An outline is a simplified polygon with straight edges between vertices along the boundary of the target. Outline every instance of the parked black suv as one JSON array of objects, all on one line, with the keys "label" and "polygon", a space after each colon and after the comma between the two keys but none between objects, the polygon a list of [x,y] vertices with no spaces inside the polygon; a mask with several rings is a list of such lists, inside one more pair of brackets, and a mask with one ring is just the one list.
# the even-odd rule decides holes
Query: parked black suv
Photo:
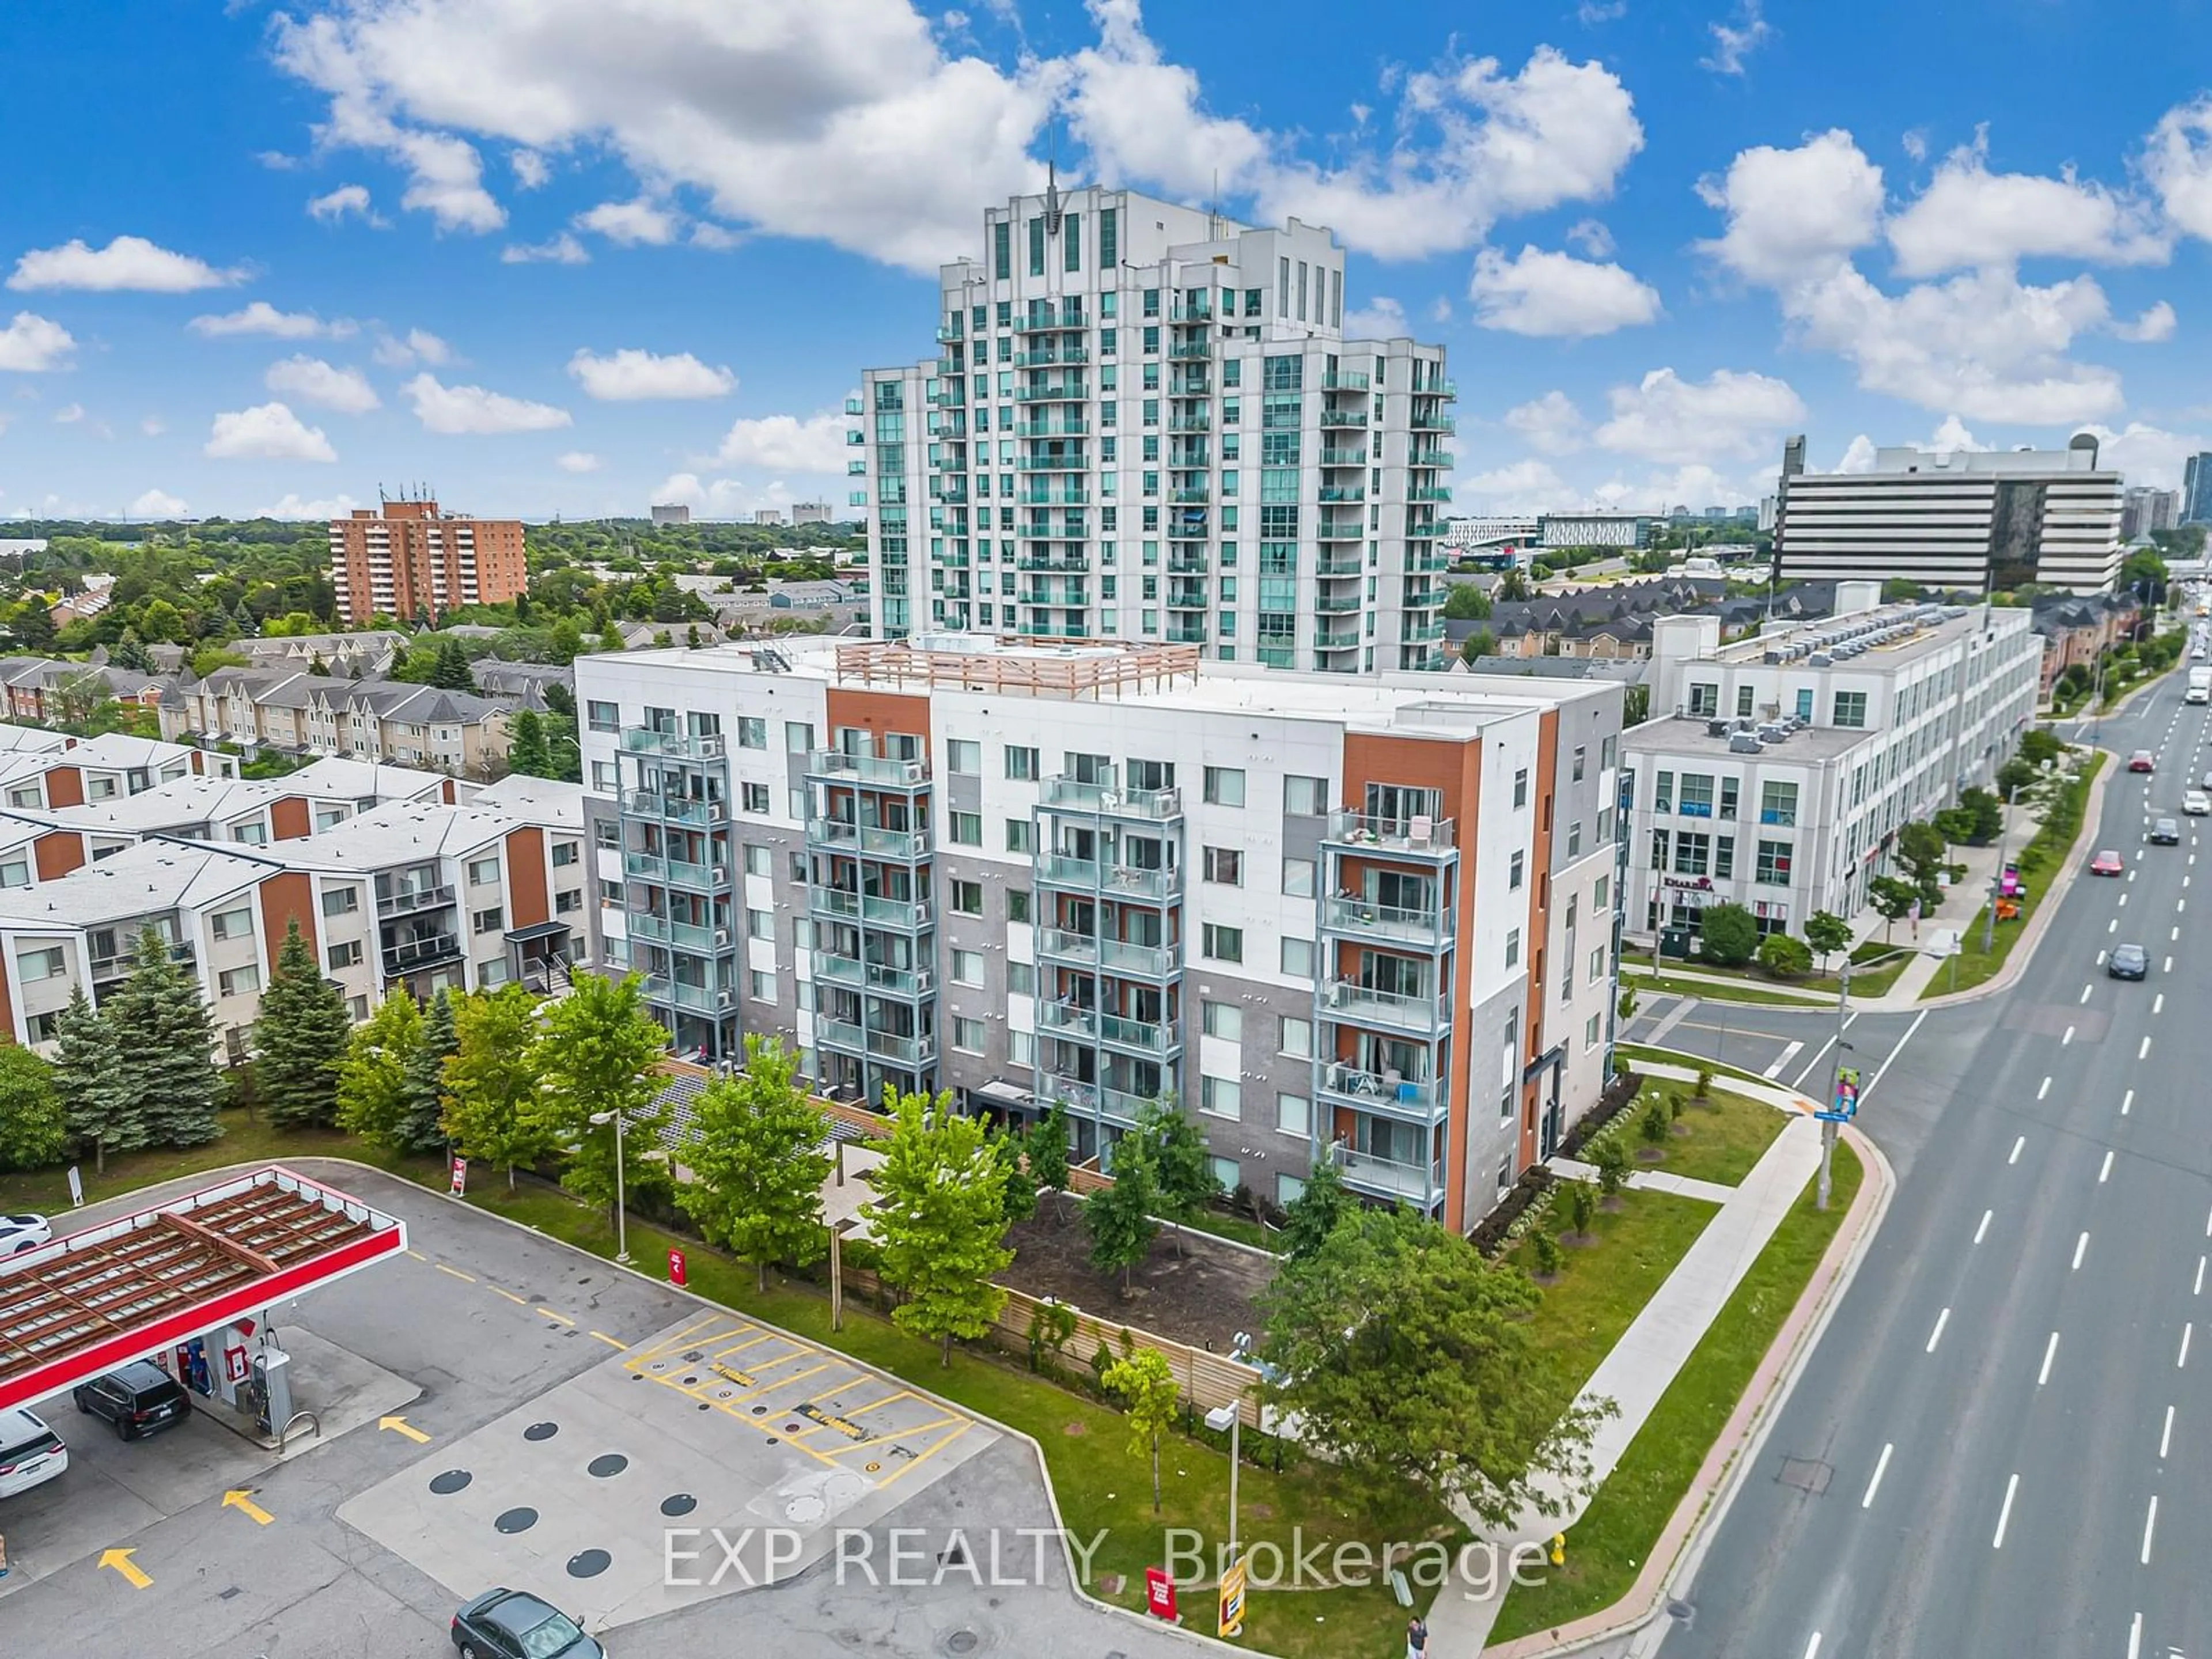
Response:
[{"label": "parked black suv", "polygon": [[110,1420],[120,1439],[130,1440],[183,1423],[191,1413],[189,1392],[153,1362],[141,1359],[71,1390],[79,1411]]}]

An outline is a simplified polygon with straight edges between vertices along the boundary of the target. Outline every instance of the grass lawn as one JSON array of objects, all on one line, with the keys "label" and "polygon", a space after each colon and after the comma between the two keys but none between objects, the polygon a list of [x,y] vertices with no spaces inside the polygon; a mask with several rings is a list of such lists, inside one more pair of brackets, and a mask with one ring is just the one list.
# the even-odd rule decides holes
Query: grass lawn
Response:
[{"label": "grass lawn", "polygon": [[1863,1167],[1848,1144],[1838,1144],[1831,1209],[1814,1209],[1811,1182],[1645,1423],[1582,1518],[1567,1533],[1566,1564],[1540,1587],[1510,1589],[1491,1638],[1497,1643],[1547,1629],[1604,1608],[1626,1594],[1833,1237],[1862,1182]]},{"label": "grass lawn", "polygon": [[[87,1202],[94,1202],[167,1181],[231,1164],[319,1156],[349,1158],[380,1166],[428,1183],[443,1179],[442,1162],[423,1159],[420,1173],[406,1169],[405,1161],[371,1148],[336,1130],[281,1131],[259,1120],[249,1122],[242,1111],[224,1111],[218,1115],[224,1132],[219,1140],[195,1148],[149,1150],[109,1158],[105,1174],[96,1175],[89,1159],[80,1166]],[[31,1210],[53,1214],[66,1226],[70,1201],[64,1169],[55,1167],[32,1171],[0,1174],[0,1210]]]},{"label": "grass lawn", "polygon": [[1701,968],[1692,971],[1716,975],[1712,980],[1648,972],[1624,963],[1624,983],[1639,992],[1656,991],[1711,1000],[1730,1001],[1817,1010],[1820,1005],[1817,993],[1794,994]]},{"label": "grass lawn", "polygon": [[[1695,962],[1684,971],[1733,981],[1729,988],[1708,985],[1699,979],[1670,975],[1662,969],[1656,975],[1638,963],[1623,960],[1624,983],[1680,992],[1712,1000],[1729,1000],[1795,1006],[1818,997],[1833,1000],[1842,987],[1835,972],[1810,972],[1786,981],[1778,981],[1756,967],[1727,969]],[[1850,983],[1853,994],[1865,998],[1887,993],[1910,963],[1914,953],[1905,947],[1882,946],[1879,941],[1869,941],[1875,948],[1867,954],[1887,957],[1876,965],[1854,968]]]},{"label": "grass lawn", "polygon": [[1208,1206],[1188,1218],[1186,1224],[1194,1231],[1207,1232],[1216,1237],[1278,1254],[1281,1252],[1280,1235],[1252,1218]]},{"label": "grass lawn", "polygon": [[[1731,1077],[1747,1081],[1769,1082],[1744,1069],[1688,1052],[1625,1042],[1616,1044],[1614,1052],[1634,1066],[1641,1064],[1666,1064],[1678,1066],[1693,1071],[1701,1066],[1710,1069],[1717,1078]],[[1681,1086],[1694,1086],[1694,1079],[1680,1079]],[[1675,1080],[1661,1079],[1671,1086]]]},{"label": "grass lawn", "polygon": [[[1662,1079],[1647,1083],[1638,1102],[1628,1109],[1632,1120],[1655,1091],[1680,1091],[1687,1103],[1674,1127],[1687,1133],[1672,1134],[1663,1146],[1664,1157],[1656,1163],[1638,1162],[1636,1168],[1729,1185],[1740,1183],[1787,1124],[1790,1115],[1774,1107],[1716,1086],[1710,1102],[1700,1103],[1687,1098],[1695,1084]],[[1637,1133],[1632,1143],[1639,1153],[1646,1144]]]}]

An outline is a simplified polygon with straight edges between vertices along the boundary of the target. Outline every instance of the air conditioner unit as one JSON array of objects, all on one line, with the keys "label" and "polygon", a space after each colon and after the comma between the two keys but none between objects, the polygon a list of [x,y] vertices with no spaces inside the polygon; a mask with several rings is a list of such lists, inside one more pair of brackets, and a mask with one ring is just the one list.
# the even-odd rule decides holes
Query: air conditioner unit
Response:
[{"label": "air conditioner unit", "polygon": [[734,1006],[736,994],[732,988],[723,988],[717,990],[716,1001],[718,1008],[727,1009]]},{"label": "air conditioner unit", "polygon": [[727,814],[726,803],[718,799],[707,802],[707,815],[709,822],[719,823],[726,821]]},{"label": "air conditioner unit", "polygon": [[732,932],[726,928],[719,928],[714,931],[714,943],[717,948],[726,948],[732,944]]}]

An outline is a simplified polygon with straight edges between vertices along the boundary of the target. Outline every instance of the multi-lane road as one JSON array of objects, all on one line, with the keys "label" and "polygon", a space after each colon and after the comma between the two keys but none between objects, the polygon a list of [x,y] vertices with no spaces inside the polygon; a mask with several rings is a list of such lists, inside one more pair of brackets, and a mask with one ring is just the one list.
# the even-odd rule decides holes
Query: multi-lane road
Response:
[{"label": "multi-lane road", "polygon": [[[1665,1659],[2212,1659],[2212,819],[2185,819],[2180,847],[2148,845],[2150,818],[2180,815],[2181,793],[2212,766],[2206,708],[2185,707],[2178,675],[2095,733],[2107,749],[2155,750],[2156,773],[2112,778],[2094,843],[2123,852],[2127,875],[2074,881],[2023,975],[2008,992],[1961,1007],[1855,1017],[1845,1038],[1871,1087],[1860,1117],[1899,1177],[1887,1219],[1708,1546],[1662,1643]],[[1705,1006],[1667,1039],[1704,1052],[1800,1042],[1779,1074],[1824,1090],[1835,1016],[1734,1009],[1725,1032]],[[2147,947],[2153,971],[2142,984],[2107,979],[2102,953],[2124,940]]]}]

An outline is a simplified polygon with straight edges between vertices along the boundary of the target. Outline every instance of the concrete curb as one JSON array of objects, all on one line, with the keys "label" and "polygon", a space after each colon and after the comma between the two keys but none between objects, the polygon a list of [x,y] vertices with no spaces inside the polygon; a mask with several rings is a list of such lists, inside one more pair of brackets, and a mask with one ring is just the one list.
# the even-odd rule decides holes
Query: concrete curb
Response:
[{"label": "concrete curb", "polygon": [[1842,1133],[1862,1159],[1867,1176],[1841,1226],[1663,1530],[1629,1593],[1608,1608],[1550,1630],[1485,1648],[1485,1659],[1528,1659],[1586,1650],[1600,1643],[1632,1634],[1663,1614],[1665,1606],[1692,1577],[1713,1534],[1753,1466],[1774,1423],[1868,1250],[1895,1190],[1895,1177],[1885,1158],[1856,1127],[1846,1127]]}]

